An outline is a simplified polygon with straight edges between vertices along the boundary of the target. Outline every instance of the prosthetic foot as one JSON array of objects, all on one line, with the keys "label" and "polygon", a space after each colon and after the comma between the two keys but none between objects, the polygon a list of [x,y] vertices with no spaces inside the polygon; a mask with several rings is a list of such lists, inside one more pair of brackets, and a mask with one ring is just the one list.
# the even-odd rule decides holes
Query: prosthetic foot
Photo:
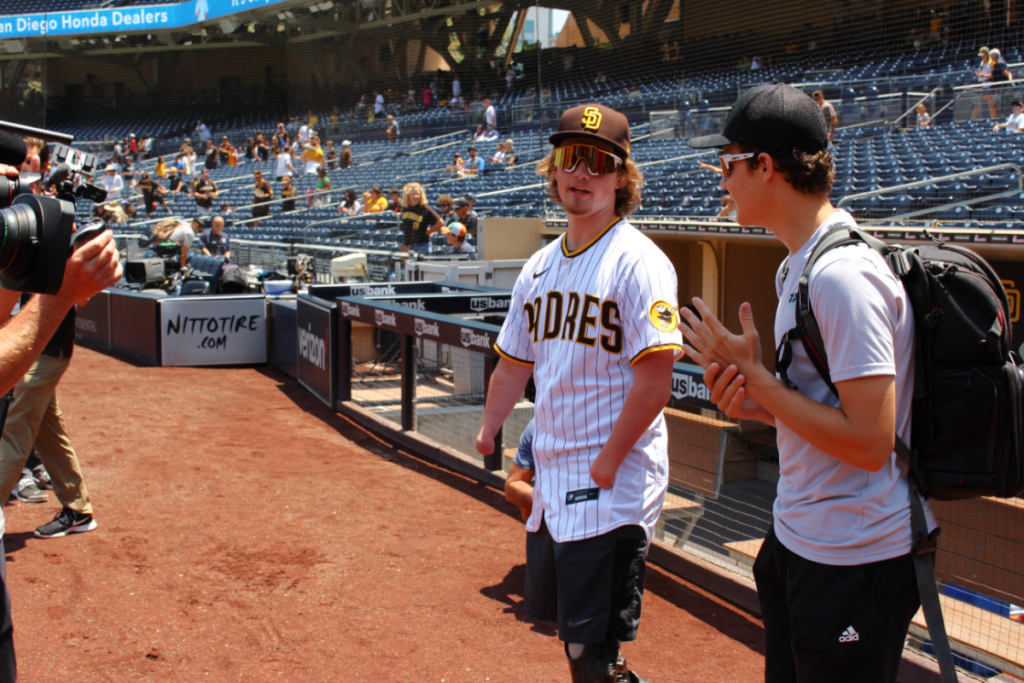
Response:
[{"label": "prosthetic foot", "polygon": [[616,663],[616,670],[615,683],[649,683],[646,679],[640,678],[636,673],[629,670],[625,658],[618,655]]},{"label": "prosthetic foot", "polygon": [[603,644],[587,644],[582,647],[582,653],[574,659],[570,650],[570,644],[566,643],[566,651],[573,683],[618,683],[616,663],[618,659],[618,641],[610,640]]}]

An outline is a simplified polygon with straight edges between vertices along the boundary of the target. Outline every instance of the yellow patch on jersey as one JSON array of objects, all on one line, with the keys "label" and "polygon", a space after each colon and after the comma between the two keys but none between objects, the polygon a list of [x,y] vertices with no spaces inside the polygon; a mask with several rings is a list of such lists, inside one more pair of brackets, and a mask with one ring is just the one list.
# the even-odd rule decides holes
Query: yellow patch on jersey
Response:
[{"label": "yellow patch on jersey", "polygon": [[589,107],[584,110],[584,115],[582,120],[582,124],[584,128],[589,130],[598,131],[603,117],[600,111],[595,107]]},{"label": "yellow patch on jersey", "polygon": [[649,312],[649,319],[654,326],[661,331],[667,333],[671,333],[676,332],[679,324],[679,316],[676,308],[667,302],[658,300],[654,303]]}]

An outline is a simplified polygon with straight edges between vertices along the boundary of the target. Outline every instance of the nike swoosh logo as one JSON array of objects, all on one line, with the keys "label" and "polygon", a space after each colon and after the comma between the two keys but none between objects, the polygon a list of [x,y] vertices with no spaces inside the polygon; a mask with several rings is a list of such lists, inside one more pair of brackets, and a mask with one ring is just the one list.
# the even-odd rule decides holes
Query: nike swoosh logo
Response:
[{"label": "nike swoosh logo", "polygon": [[550,268],[544,270],[533,274],[533,278],[535,279],[541,276],[549,270]]}]

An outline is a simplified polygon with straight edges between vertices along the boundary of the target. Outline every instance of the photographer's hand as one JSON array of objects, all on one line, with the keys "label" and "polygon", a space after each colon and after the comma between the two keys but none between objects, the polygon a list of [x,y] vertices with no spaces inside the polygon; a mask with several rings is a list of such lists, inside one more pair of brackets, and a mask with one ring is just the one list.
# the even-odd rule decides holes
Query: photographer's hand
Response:
[{"label": "photographer's hand", "polygon": [[19,174],[19,171],[17,167],[0,164],[0,173],[6,177],[17,178]]},{"label": "photographer's hand", "polygon": [[122,268],[119,262],[119,256],[113,236],[109,231],[103,231],[91,240],[76,246],[67,262],[62,286],[56,297],[73,305],[84,305],[91,297],[120,280],[122,275]]}]

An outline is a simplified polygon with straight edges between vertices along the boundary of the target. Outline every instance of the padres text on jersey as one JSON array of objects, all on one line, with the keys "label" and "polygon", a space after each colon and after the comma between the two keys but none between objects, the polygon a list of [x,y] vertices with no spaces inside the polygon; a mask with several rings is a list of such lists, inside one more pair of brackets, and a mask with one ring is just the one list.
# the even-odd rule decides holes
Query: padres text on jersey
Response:
[{"label": "padres text on jersey", "polygon": [[624,220],[616,220],[589,243],[569,252],[564,237],[533,255],[516,281],[509,313],[495,347],[509,361],[533,366],[536,389],[534,454],[537,468],[536,505],[526,528],[537,531],[542,514],[555,541],[561,542],[589,538],[628,524],[640,524],[651,534],[668,482],[667,437],[663,415],[653,422],[619,468],[613,488],[600,491],[589,475],[590,466],[609,438],[634,380],[632,365],[652,351],[673,349],[676,359],[682,355],[681,335],[677,330],[677,285],[674,269],[665,255],[645,236]]}]

